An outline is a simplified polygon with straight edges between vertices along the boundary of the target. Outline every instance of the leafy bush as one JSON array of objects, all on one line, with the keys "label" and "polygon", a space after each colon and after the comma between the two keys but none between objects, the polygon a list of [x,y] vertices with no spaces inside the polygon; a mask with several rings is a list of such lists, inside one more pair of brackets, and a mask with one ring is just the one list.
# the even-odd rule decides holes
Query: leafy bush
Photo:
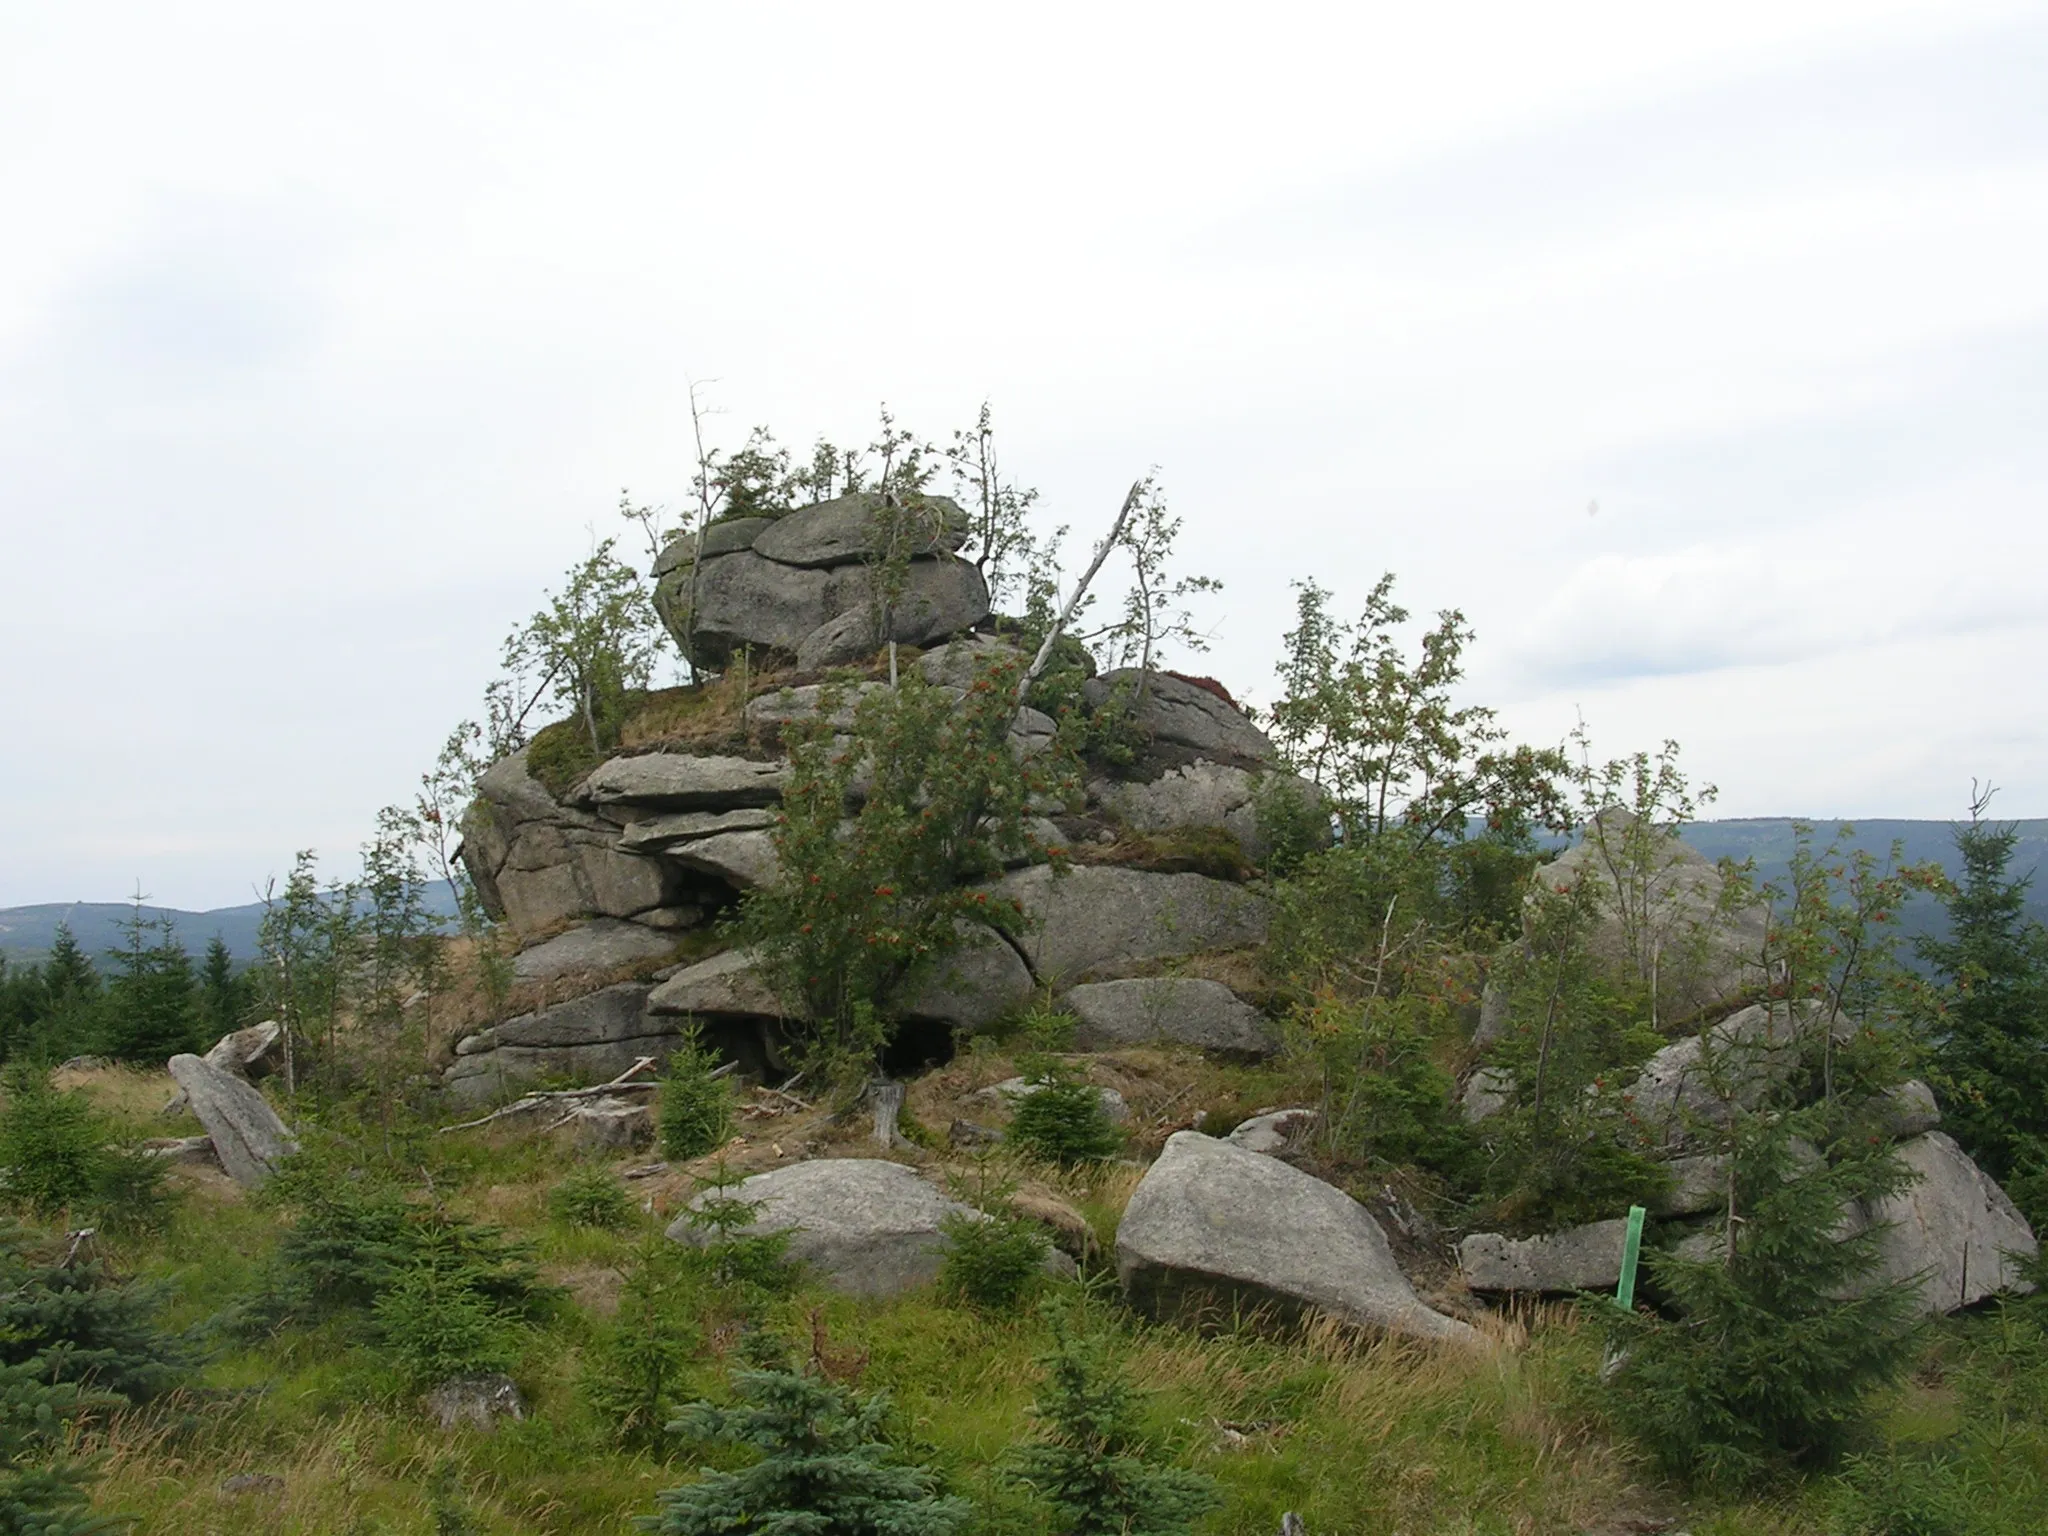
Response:
[{"label": "leafy bush", "polygon": [[726,1141],[731,1131],[731,1097],[728,1083],[711,1075],[718,1065],[715,1054],[703,1045],[695,1027],[690,1027],[668,1060],[661,1085],[657,1113],[659,1143],[664,1156],[673,1160],[688,1160],[708,1154]]},{"label": "leafy bush", "polygon": [[614,1230],[630,1225],[636,1214],[636,1208],[629,1194],[607,1170],[592,1167],[572,1171],[549,1192],[549,1209],[556,1218],[572,1225]]},{"label": "leafy bush", "polygon": [[1211,1479],[1181,1468],[1160,1465],[1141,1425],[1135,1394],[1101,1340],[1075,1336],[1061,1326],[1053,1348],[1039,1360],[1044,1376],[1033,1412],[1038,1434],[1009,1454],[1010,1477],[1051,1508],[1055,1529],[1073,1536],[1177,1536],[1222,1502]]},{"label": "leafy bush", "polygon": [[1433,1059],[1432,1048],[1450,1022],[1449,1009],[1418,989],[1353,1005],[1327,997],[1294,1015],[1294,1045],[1320,1066],[1326,1111],[1318,1122],[1317,1135],[1333,1153],[1391,1165],[1412,1164],[1462,1179],[1476,1155],[1473,1139],[1453,1101],[1454,1079]]},{"label": "leafy bush", "polygon": [[949,1244],[940,1264],[939,1285],[942,1293],[981,1310],[996,1313],[1015,1312],[1040,1283],[1051,1244],[1038,1224],[1014,1216],[956,1212],[943,1219],[940,1227]]},{"label": "leafy bush", "polygon": [[732,1407],[697,1402],[684,1409],[675,1429],[693,1440],[757,1453],[757,1460],[739,1470],[715,1470],[658,1496],[659,1512],[645,1527],[668,1536],[726,1536],[735,1531],[813,1532],[821,1536],[950,1536],[967,1524],[973,1510],[965,1500],[936,1493],[937,1477],[922,1467],[900,1464],[885,1430],[890,1405],[884,1396],[864,1397],[820,1377],[788,1370],[749,1370],[734,1374]]},{"label": "leafy bush", "polygon": [[1005,1140],[1023,1156],[1066,1165],[1104,1161],[1121,1150],[1124,1137],[1104,1106],[1100,1091],[1057,1066],[1045,1067],[1030,1078],[1035,1089],[1018,1102]]}]

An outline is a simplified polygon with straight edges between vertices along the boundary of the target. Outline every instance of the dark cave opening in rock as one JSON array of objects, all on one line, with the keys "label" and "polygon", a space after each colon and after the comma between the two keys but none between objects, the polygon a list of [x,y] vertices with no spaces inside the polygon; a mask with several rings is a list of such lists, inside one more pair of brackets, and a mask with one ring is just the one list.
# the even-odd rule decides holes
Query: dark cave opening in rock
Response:
[{"label": "dark cave opening in rock", "polygon": [[880,1068],[883,1075],[893,1078],[909,1076],[950,1064],[956,1054],[956,1041],[952,1025],[946,1021],[910,1018],[902,1020],[881,1055]]}]

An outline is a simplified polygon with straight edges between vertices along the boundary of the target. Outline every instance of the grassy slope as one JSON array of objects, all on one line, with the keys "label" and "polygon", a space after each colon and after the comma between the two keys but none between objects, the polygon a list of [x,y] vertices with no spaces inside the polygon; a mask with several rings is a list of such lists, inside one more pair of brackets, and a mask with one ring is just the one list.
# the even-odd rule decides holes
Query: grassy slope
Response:
[{"label": "grassy slope", "polygon": [[[684,1445],[666,1461],[616,1450],[577,1393],[579,1358],[605,1322],[633,1253],[690,1187],[681,1175],[629,1185],[653,1204],[634,1232],[600,1233],[565,1227],[546,1215],[546,1192],[574,1163],[553,1145],[459,1137],[411,1140],[406,1155],[428,1163],[440,1198],[531,1237],[569,1299],[552,1322],[528,1336],[519,1375],[534,1415],[493,1435],[443,1434],[425,1422],[372,1353],[325,1331],[221,1348],[206,1371],[208,1386],[242,1392],[181,1417],[118,1421],[92,1438],[108,1455],[96,1506],[139,1514],[144,1532],[388,1533],[433,1531],[426,1489],[437,1468],[452,1467],[483,1532],[623,1532],[694,1465]],[[1220,1481],[1228,1502],[1204,1533],[1271,1533],[1283,1509],[1301,1510],[1311,1532],[1623,1533],[1684,1513],[1694,1536],[1813,1532],[1833,1488],[1825,1479],[1786,1499],[1691,1508],[1641,1474],[1601,1422],[1592,1396],[1601,1352],[1597,1331],[1567,1307],[1484,1321],[1490,1347],[1477,1354],[1432,1352],[1322,1329],[1292,1338],[1199,1335],[1135,1323],[1104,1298],[1094,1311],[1122,1331],[1132,1375],[1155,1391],[1149,1409],[1158,1437]],[[1045,1324],[1035,1317],[993,1321],[922,1296],[873,1305],[806,1291],[779,1306],[784,1332],[804,1340],[822,1327],[829,1355],[895,1396],[902,1432],[980,1507],[989,1531],[1037,1531],[1031,1511],[992,1474],[1002,1448],[1023,1436]],[[181,1170],[182,1208],[168,1236],[116,1253],[121,1264],[174,1282],[180,1321],[203,1322],[255,1286],[280,1221],[212,1171]],[[1241,1081],[1231,1070],[1151,1051],[1099,1063],[1132,1102],[1142,1140],[1156,1142],[1188,1103],[1251,1100],[1289,1085],[1270,1072]],[[1925,1370],[1888,1405],[1888,1434],[1938,1444],[1961,1423],[1957,1382],[1982,1350],[1983,1323],[1938,1329]],[[817,1114],[785,1113],[744,1121],[732,1157],[747,1167],[782,1161],[803,1149],[858,1150]],[[1008,1074],[1010,1061],[986,1050],[916,1084],[911,1101],[926,1124],[963,1110],[988,1115],[973,1091]],[[75,1078],[137,1134],[157,1133],[169,1083],[160,1075],[115,1070]],[[1136,1177],[1118,1169],[1095,1181],[1047,1180],[1106,1237]],[[2048,1474],[2048,1428],[2033,1419],[1984,1456],[1986,1475]],[[247,1471],[283,1477],[284,1492],[223,1496],[222,1479]],[[716,1393],[724,1366],[716,1333],[695,1367],[695,1390]]]}]

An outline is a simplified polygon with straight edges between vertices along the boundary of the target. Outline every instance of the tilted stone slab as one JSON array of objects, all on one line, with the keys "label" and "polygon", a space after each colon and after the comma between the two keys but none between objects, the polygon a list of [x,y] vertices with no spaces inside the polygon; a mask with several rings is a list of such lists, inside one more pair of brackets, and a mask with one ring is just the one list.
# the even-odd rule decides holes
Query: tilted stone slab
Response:
[{"label": "tilted stone slab", "polygon": [[1240,1056],[1265,1057],[1279,1049],[1278,1034],[1270,1022],[1219,982],[1194,978],[1160,977],[1108,981],[1077,986],[1065,993],[1061,1002],[1081,1020],[1075,1044],[1086,1051],[1164,1041]]},{"label": "tilted stone slab", "polygon": [[687,968],[660,984],[648,999],[648,1012],[659,1015],[739,1015],[777,1019],[791,1016],[788,1009],[758,969],[753,951],[742,948],[724,952]]},{"label": "tilted stone slab", "polygon": [[742,891],[771,886],[780,875],[779,857],[773,835],[764,829],[721,832],[679,845],[667,857],[686,868],[715,877]]},{"label": "tilted stone slab", "polygon": [[765,830],[774,824],[775,812],[766,808],[742,808],[723,812],[679,812],[658,815],[628,823],[620,835],[619,846],[625,850],[644,855],[666,853],[694,841],[729,831]]},{"label": "tilted stone slab", "polygon": [[1470,1234],[1459,1245],[1460,1271],[1468,1288],[1475,1291],[1553,1294],[1614,1289],[1620,1280],[1627,1224],[1623,1217],[1519,1240],[1493,1233]]},{"label": "tilted stone slab", "polygon": [[1137,727],[1157,744],[1205,757],[1217,763],[1255,767],[1273,758],[1273,745],[1245,714],[1211,690],[1161,672],[1124,667],[1085,681],[1082,695],[1091,708],[1099,708],[1120,692],[1133,710]]},{"label": "tilted stone slab", "polygon": [[1923,1309],[1929,1316],[1954,1311],[1998,1293],[2031,1291],[2022,1270],[2038,1253],[2038,1240],[2025,1218],[2002,1189],[1946,1134],[1935,1130],[1901,1143],[1896,1150],[1916,1180],[1906,1190],[1879,1202],[1856,1218],[1889,1226],[1879,1239],[1877,1281],[1916,1277]]},{"label": "tilted stone slab", "polygon": [[266,1181],[283,1159],[299,1149],[295,1138],[256,1089],[240,1077],[211,1065],[197,1055],[180,1054],[170,1058],[167,1068],[186,1096],[190,1108],[210,1137],[223,1169],[242,1187],[255,1187]]},{"label": "tilted stone slab", "polygon": [[1277,1306],[1284,1314],[1316,1310],[1351,1323],[1422,1339],[1473,1343],[1479,1337],[1469,1325],[1436,1312],[1421,1301],[1397,1265],[1384,1234],[1369,1212],[1341,1191],[1273,1158],[1192,1131],[1175,1134],[1134,1192],[1119,1227],[1116,1243],[1119,1277],[1133,1304],[1158,1315],[1230,1315],[1240,1304]]},{"label": "tilted stone slab", "polygon": [[673,933],[659,933],[631,922],[602,917],[569,930],[521,952],[513,959],[513,977],[522,982],[546,981],[569,975],[601,973],[664,959],[674,951],[677,940]]}]

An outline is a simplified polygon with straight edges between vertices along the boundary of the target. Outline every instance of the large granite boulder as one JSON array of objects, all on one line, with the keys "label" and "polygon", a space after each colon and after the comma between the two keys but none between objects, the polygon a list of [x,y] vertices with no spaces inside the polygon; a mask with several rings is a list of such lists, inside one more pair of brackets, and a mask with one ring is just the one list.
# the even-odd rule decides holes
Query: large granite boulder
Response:
[{"label": "large granite boulder", "polygon": [[[788,1256],[809,1266],[830,1288],[854,1295],[886,1298],[927,1284],[936,1278],[949,1242],[940,1226],[950,1215],[986,1220],[971,1208],[947,1198],[906,1165],[871,1159],[825,1159],[798,1163],[748,1178],[727,1196],[756,1204],[755,1219],[742,1235],[789,1232]],[[668,1239],[702,1247],[710,1238],[684,1215],[667,1228]],[[1049,1271],[1072,1274],[1072,1261],[1057,1252],[1048,1258]]]},{"label": "large granite boulder", "polygon": [[457,1042],[455,1061],[444,1074],[445,1087],[457,1101],[476,1103],[548,1077],[590,1084],[609,1080],[632,1066],[643,1055],[665,1060],[678,1042],[678,1029],[674,1022],[649,1018],[646,1006],[651,988],[643,983],[619,983],[478,1031]]},{"label": "large granite boulder", "polygon": [[1075,1042],[1078,1049],[1095,1050],[1159,1042],[1193,1046],[1205,1050],[1247,1057],[1267,1057],[1279,1049],[1278,1033],[1266,1019],[1219,982],[1195,978],[1154,976],[1083,984],[1068,990],[1060,1001],[1080,1019]]},{"label": "large granite boulder", "polygon": [[1217,691],[1166,673],[1125,667],[1088,679],[1082,686],[1083,699],[1092,710],[1120,696],[1133,713],[1138,727],[1151,741],[1160,761],[1190,761],[1197,756],[1225,766],[1259,767],[1274,756],[1271,741]]},{"label": "large granite boulder", "polygon": [[[871,493],[851,493],[737,533],[718,536],[726,524],[714,524],[703,541],[701,561],[693,535],[672,542],[657,559],[655,605],[671,632],[696,663],[716,667],[743,648],[786,655],[805,668],[821,668],[860,658],[888,640],[922,646],[972,628],[990,614],[988,590],[978,567],[955,557],[968,525],[964,512],[946,497],[927,497],[893,508]],[[879,600],[876,573],[882,558],[893,553],[907,558],[899,591],[886,603]]]},{"label": "large granite boulder", "polygon": [[222,1167],[239,1185],[252,1188],[265,1182],[284,1158],[299,1149],[297,1141],[253,1085],[193,1054],[179,1054],[170,1058],[168,1069],[211,1140]]},{"label": "large granite boulder", "polygon": [[1725,1125],[1732,1109],[1753,1108],[1771,1088],[1795,1073],[1806,1051],[1818,1048],[1820,1031],[1830,1027],[1838,1040],[1852,1039],[1856,1025],[1845,1015],[1828,1016],[1817,1004],[1750,1005],[1701,1033],[1666,1046],[1651,1057],[1622,1098],[1652,1137],[1674,1151],[1683,1149],[1701,1126]]},{"label": "large granite boulder", "polygon": [[[1631,868],[1637,852],[1629,846],[1638,823],[1631,813],[1612,806],[1589,822],[1581,839],[1542,871],[1546,882],[1561,891],[1592,881],[1598,917],[1586,941],[1595,959],[1615,981],[1638,986],[1654,979],[1657,1021],[1664,1026],[1713,1015],[1763,993],[1766,982],[1763,954],[1769,916],[1768,904],[1759,901],[1731,909],[1725,905],[1726,885],[1718,867],[1672,832],[1660,829],[1651,835],[1644,868]],[[1508,1027],[1507,1000],[1495,988],[1483,1006],[1477,1043],[1486,1044]]]},{"label": "large granite boulder", "polygon": [[750,948],[731,949],[687,967],[661,983],[648,998],[648,1012],[657,1015],[735,1015],[771,1019],[787,1018],[790,1012],[766,978],[759,972],[757,957]]},{"label": "large granite boulder", "polygon": [[1270,903],[1244,887],[1193,873],[1164,874],[1109,866],[1079,866],[1060,876],[1044,865],[1007,874],[992,887],[992,899],[1017,902],[1028,922],[1019,944],[1038,982],[1058,985],[1084,981],[1090,972],[1150,960],[1264,943],[1270,922]]},{"label": "large granite boulder", "polygon": [[1273,1306],[1283,1313],[1322,1312],[1351,1323],[1423,1339],[1476,1343],[1475,1330],[1424,1305],[1397,1266],[1385,1235],[1369,1213],[1343,1192],[1282,1162],[1193,1131],[1173,1135],[1130,1199],[1117,1233],[1118,1276],[1133,1303],[1154,1314],[1230,1317],[1240,1304]]},{"label": "large granite boulder", "polygon": [[1896,1151],[1914,1177],[1912,1185],[1855,1216],[1885,1228],[1879,1240],[1878,1281],[1916,1278],[1923,1309],[1929,1316],[1957,1310],[1999,1293],[2032,1290],[2022,1270],[2039,1253],[2036,1237],[2027,1221],[2003,1190],[1948,1135],[1934,1130],[1901,1143]]},{"label": "large granite boulder", "polygon": [[1473,1291],[1551,1294],[1614,1289],[1620,1280],[1627,1225],[1626,1218],[1616,1218],[1562,1231],[1518,1240],[1494,1233],[1476,1233],[1459,1243],[1459,1266],[1466,1286]]},{"label": "large granite boulder", "polygon": [[259,1080],[282,1068],[287,1050],[282,1026],[273,1020],[266,1021],[225,1034],[205,1054],[204,1059],[209,1065],[251,1081]]},{"label": "large granite boulder", "polygon": [[[575,804],[595,808],[630,807],[637,811],[722,811],[770,806],[779,801],[787,769],[781,764],[727,756],[698,755],[680,752],[656,752],[610,758],[591,772],[570,796]],[[640,820],[641,816],[625,814],[623,820]]]},{"label": "large granite boulder", "polygon": [[903,999],[902,1010],[907,1016],[941,1021],[966,1034],[986,1029],[1025,1004],[1035,990],[1031,975],[1014,945],[984,924],[961,924],[959,945],[934,961],[930,974]]}]

